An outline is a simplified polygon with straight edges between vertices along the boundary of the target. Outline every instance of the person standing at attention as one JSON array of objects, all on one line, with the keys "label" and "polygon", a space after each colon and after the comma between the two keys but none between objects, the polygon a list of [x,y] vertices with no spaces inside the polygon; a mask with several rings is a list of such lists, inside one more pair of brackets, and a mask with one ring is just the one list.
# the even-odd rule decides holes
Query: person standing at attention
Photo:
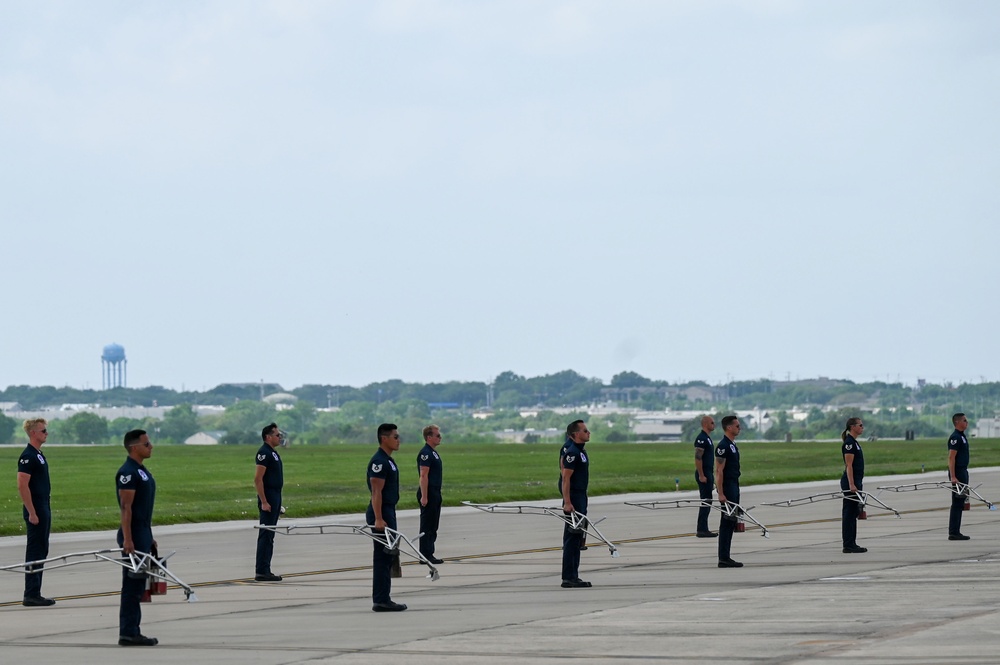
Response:
[{"label": "person standing at attention", "polygon": [[[701,418],[701,430],[694,443],[695,461],[695,478],[699,491],[700,500],[711,504],[714,486],[714,453],[715,445],[710,435],[715,430],[715,422],[712,416],[706,415]],[[696,536],[700,538],[714,538],[718,535],[710,530],[708,520],[711,509],[708,505],[704,505],[699,508],[697,520]]]},{"label": "person standing at attention", "polygon": [[419,550],[427,560],[436,565],[444,562],[435,555],[435,545],[439,526],[442,503],[442,461],[436,450],[442,440],[440,429],[437,425],[427,425],[422,432],[425,444],[418,454],[417,463],[419,478],[417,500],[420,507],[420,539]]},{"label": "person standing at attention", "polygon": [[847,497],[852,494],[859,498],[857,493],[863,489],[864,467],[864,458],[861,446],[857,439],[865,429],[860,417],[853,417],[847,420],[845,429],[842,434],[842,454],[845,470],[840,481],[841,489],[845,496],[842,506],[842,531],[843,553],[862,553],[867,552],[867,548],[858,546],[856,541],[857,535],[857,523],[862,505],[856,500]]},{"label": "person standing at attention", "polygon": [[[383,423],[377,428],[377,439],[380,446],[369,462],[367,470],[367,483],[371,496],[366,512],[366,522],[375,533],[384,532],[386,528],[397,530],[396,508],[399,498],[399,490],[398,469],[391,455],[400,448],[400,437],[395,424]],[[394,553],[386,551],[386,547],[381,542],[373,542],[373,612],[393,612],[407,610],[407,605],[391,601],[391,569],[396,557]]]},{"label": "person standing at attention", "polygon": [[[723,418],[721,422],[725,435],[715,450],[715,470],[718,498],[721,504],[732,503],[739,504],[740,498],[739,478],[740,474],[740,454],[735,442],[741,431],[741,426],[736,415],[730,415]],[[730,555],[732,538],[739,516],[735,513],[729,516],[724,514],[720,523],[718,555],[718,568],[736,568],[743,567],[743,563],[733,560]]]},{"label": "person standing at attention", "polygon": [[[152,534],[151,524],[156,488],[155,480],[143,463],[152,455],[152,445],[146,432],[140,429],[128,431],[124,436],[124,446],[128,453],[126,461],[119,469],[116,476],[116,490],[121,517],[117,537],[118,544],[126,558],[132,553],[141,552],[156,556],[156,542]],[[146,584],[146,575],[135,575],[123,566],[119,622],[119,646],[154,646],[158,644],[158,639],[142,635],[140,631],[141,609],[140,604]]]},{"label": "person standing at attention", "polygon": [[[277,524],[281,510],[283,481],[283,468],[282,461],[276,450],[282,441],[280,430],[273,422],[263,428],[262,433],[263,444],[256,453],[256,460],[254,484],[256,490],[260,525],[273,526]],[[255,570],[255,581],[267,581],[276,582],[282,580],[281,576],[271,573],[271,563],[275,532],[268,529],[258,529]]]},{"label": "person standing at attention", "polygon": [[963,492],[959,491],[958,483],[968,485],[969,481],[968,465],[970,460],[969,453],[969,444],[965,432],[968,426],[968,421],[964,413],[957,413],[951,418],[955,429],[948,442],[948,465],[949,479],[953,487],[952,502],[949,515],[949,540],[969,540],[970,537],[961,533],[962,513],[964,509],[966,498]]},{"label": "person standing at attention", "polygon": [[[18,459],[17,488],[23,505],[22,514],[26,527],[26,541],[25,562],[38,561],[48,558],[51,524],[49,466],[41,448],[47,440],[47,421],[39,418],[24,421],[23,428],[30,441]],[[26,573],[22,605],[27,606],[50,606],[55,604],[56,600],[41,596],[42,575],[41,566],[37,566],[34,572]]]},{"label": "person standing at attention", "polygon": [[[561,457],[561,492],[563,500],[563,512],[568,515],[575,513],[586,516],[588,507],[589,461],[585,448],[586,443],[590,441],[590,433],[584,421],[578,420],[572,422],[567,428],[567,444]],[[564,524],[562,568],[562,588],[590,588],[592,584],[579,578],[580,553],[586,543],[586,531],[573,531],[568,524]]]}]

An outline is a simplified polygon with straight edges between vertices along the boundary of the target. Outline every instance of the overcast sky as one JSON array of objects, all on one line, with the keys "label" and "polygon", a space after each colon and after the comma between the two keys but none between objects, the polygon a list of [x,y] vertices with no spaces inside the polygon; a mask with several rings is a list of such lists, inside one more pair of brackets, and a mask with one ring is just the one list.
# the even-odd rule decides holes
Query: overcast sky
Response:
[{"label": "overcast sky", "polygon": [[997,357],[1000,159],[1000,2],[901,1],[422,2],[5,2],[0,5],[0,212],[5,319],[0,331],[0,387],[21,384],[101,388],[101,348],[114,341],[127,349],[129,385],[203,389],[231,380],[359,385],[396,378],[408,381],[488,380],[505,369],[532,376],[570,369],[607,381],[624,369],[671,381],[831,376],[859,380],[1000,381]]}]

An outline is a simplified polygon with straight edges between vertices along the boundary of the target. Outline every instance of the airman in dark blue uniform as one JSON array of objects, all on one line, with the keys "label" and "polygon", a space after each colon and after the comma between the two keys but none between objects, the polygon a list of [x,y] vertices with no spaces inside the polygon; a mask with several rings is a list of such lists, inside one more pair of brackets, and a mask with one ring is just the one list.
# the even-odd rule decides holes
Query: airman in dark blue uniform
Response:
[{"label": "airman in dark blue uniform", "polygon": [[[43,418],[24,421],[23,428],[29,438],[29,443],[18,458],[17,487],[23,505],[22,514],[26,527],[26,541],[25,562],[44,560],[48,557],[51,525],[49,466],[41,448],[47,439],[47,423]],[[41,596],[42,573],[39,566],[38,572],[25,573],[25,584],[22,604],[26,606],[50,606],[55,604],[56,600]]]},{"label": "airman in dark blue uniform", "polygon": [[[567,514],[577,513],[586,516],[588,507],[589,461],[585,446],[590,439],[590,433],[583,420],[576,420],[567,427],[567,442],[562,449],[560,457],[561,467],[561,493],[563,500],[563,512]],[[590,582],[583,581],[579,576],[580,553],[585,544],[586,533],[573,531],[569,525],[565,523],[563,535],[562,578],[561,587],[566,588],[586,588],[592,586]]]},{"label": "airman in dark blue uniform", "polygon": [[[721,422],[725,435],[715,450],[715,466],[716,484],[720,503],[740,503],[739,479],[740,475],[740,453],[734,439],[740,435],[741,426],[736,416],[731,415],[723,418]],[[734,568],[743,567],[742,563],[731,559],[731,543],[738,519],[737,514],[730,517],[724,515],[720,522],[718,555],[720,568]]]},{"label": "airman in dark blue uniform", "polygon": [[[864,458],[861,446],[857,439],[862,434],[864,427],[861,418],[853,417],[847,420],[845,429],[842,434],[842,454],[845,470],[840,481],[840,485],[845,497],[863,490],[864,466]],[[857,545],[857,523],[861,510],[861,504],[856,500],[845,498],[842,502],[842,531],[843,553],[866,553],[868,549]]]},{"label": "airman in dark blue uniform", "polygon": [[[129,456],[116,474],[116,492],[122,520],[117,535],[117,541],[125,556],[136,551],[156,555],[156,542],[153,538],[151,524],[156,488],[155,480],[143,463],[152,455],[152,445],[146,432],[142,430],[131,430],[124,435],[124,444]],[[140,604],[146,584],[146,576],[133,574],[123,567],[119,624],[119,646],[155,646],[159,640],[140,634],[141,613]]]},{"label": "airman in dark blue uniform", "polygon": [[[948,459],[949,479],[953,486],[957,488],[957,483],[969,484],[969,444],[965,432],[968,426],[968,421],[964,413],[957,413],[951,418],[955,429],[948,442],[949,455]],[[968,540],[971,538],[961,533],[961,522],[966,498],[961,492],[953,492],[949,516],[949,540]]]},{"label": "airman in dark blue uniform", "polygon": [[[701,418],[701,431],[694,442],[695,454],[695,478],[699,491],[700,500],[711,503],[713,497],[714,481],[714,454],[715,446],[710,434],[715,428],[715,420],[710,416],[706,415]],[[708,518],[712,508],[706,506],[699,507],[697,522],[696,535],[701,538],[710,538],[717,537],[717,534],[711,531],[708,524]]]},{"label": "airman in dark blue uniform", "polygon": [[[392,453],[400,448],[400,438],[395,424],[385,423],[378,426],[377,435],[379,448],[370,460],[367,470],[367,485],[372,497],[366,511],[366,523],[377,532],[386,528],[397,529],[396,514],[396,505],[399,499],[399,478],[398,469],[392,457]],[[390,595],[391,589],[391,569],[397,554],[389,551],[381,543],[373,542],[373,611],[380,612],[402,611],[407,609],[406,605],[393,602]]]},{"label": "airman in dark blue uniform", "polygon": [[440,520],[442,501],[442,480],[443,472],[441,459],[436,449],[440,444],[442,439],[439,426],[429,424],[422,432],[425,444],[416,457],[419,477],[417,500],[420,507],[420,535],[419,551],[433,564],[444,563],[435,554],[435,547]]},{"label": "airman in dark blue uniform", "polygon": [[[262,433],[263,444],[256,453],[254,486],[256,490],[259,513],[259,524],[273,526],[277,524],[282,505],[283,471],[282,461],[275,448],[282,443],[281,433],[276,423],[272,423],[263,428]],[[258,529],[255,570],[255,581],[281,581],[281,576],[272,573],[271,564],[275,532],[267,529]]]}]

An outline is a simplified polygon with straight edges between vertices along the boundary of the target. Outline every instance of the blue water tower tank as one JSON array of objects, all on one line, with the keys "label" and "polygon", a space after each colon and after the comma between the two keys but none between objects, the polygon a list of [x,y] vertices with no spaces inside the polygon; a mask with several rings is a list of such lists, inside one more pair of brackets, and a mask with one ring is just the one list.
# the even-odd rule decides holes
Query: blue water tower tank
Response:
[{"label": "blue water tower tank", "polygon": [[127,378],[126,376],[127,364],[124,347],[115,343],[104,346],[101,358],[102,362],[102,388],[105,390],[116,388],[122,388],[127,386]]},{"label": "blue water tower tank", "polygon": [[125,349],[120,344],[112,343],[103,348],[102,360],[103,360],[109,363],[115,364],[125,360]]}]

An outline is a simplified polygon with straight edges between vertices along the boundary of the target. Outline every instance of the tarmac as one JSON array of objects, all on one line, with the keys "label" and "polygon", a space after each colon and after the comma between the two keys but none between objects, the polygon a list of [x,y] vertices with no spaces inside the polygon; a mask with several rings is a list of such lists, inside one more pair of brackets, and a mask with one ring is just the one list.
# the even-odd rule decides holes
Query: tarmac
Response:
[{"label": "tarmac", "polygon": [[[23,576],[0,571],[0,660],[5,663],[216,663],[221,664],[370,663],[394,660],[407,663],[691,663],[703,661],[731,664],[995,664],[1000,662],[1000,514],[979,503],[964,513],[963,531],[971,541],[947,540],[949,492],[938,489],[877,495],[903,517],[868,506],[868,519],[859,523],[859,544],[870,549],[862,555],[841,553],[839,499],[792,507],[761,505],[839,489],[835,481],[743,488],[743,505],[771,531],[768,539],[752,526],[734,536],[733,555],[745,568],[718,569],[717,540],[694,538],[696,507],[646,511],[623,501],[692,499],[691,491],[591,498],[590,516],[621,551],[614,559],[605,545],[592,539],[583,555],[580,576],[594,584],[590,589],[560,589],[561,522],[549,516],[490,514],[467,507],[444,509],[438,541],[440,580],[427,579],[425,566],[404,564],[402,578],[393,581],[393,599],[410,607],[404,613],[371,612],[371,540],[351,535],[277,535],[273,565],[283,582],[253,583],[256,530],[249,521],[153,528],[161,553],[174,552],[169,569],[194,588],[200,601],[187,604],[179,587],[143,606],[142,633],[160,638],[158,647],[117,647],[119,568],[108,563],[90,563],[46,572],[42,591],[59,602],[50,608],[22,608]],[[114,532],[53,534],[50,556],[114,547]],[[288,491],[284,524],[363,524],[362,515],[295,520],[294,492]],[[1000,468],[972,469],[973,483],[986,498],[1000,497]],[[865,488],[944,480],[939,473],[865,479]],[[0,538],[0,565],[23,561],[24,537]],[[399,512],[400,530],[415,537],[418,529],[417,511]],[[713,511],[710,524],[715,530],[720,513]],[[559,505],[556,499],[534,505]]]}]

